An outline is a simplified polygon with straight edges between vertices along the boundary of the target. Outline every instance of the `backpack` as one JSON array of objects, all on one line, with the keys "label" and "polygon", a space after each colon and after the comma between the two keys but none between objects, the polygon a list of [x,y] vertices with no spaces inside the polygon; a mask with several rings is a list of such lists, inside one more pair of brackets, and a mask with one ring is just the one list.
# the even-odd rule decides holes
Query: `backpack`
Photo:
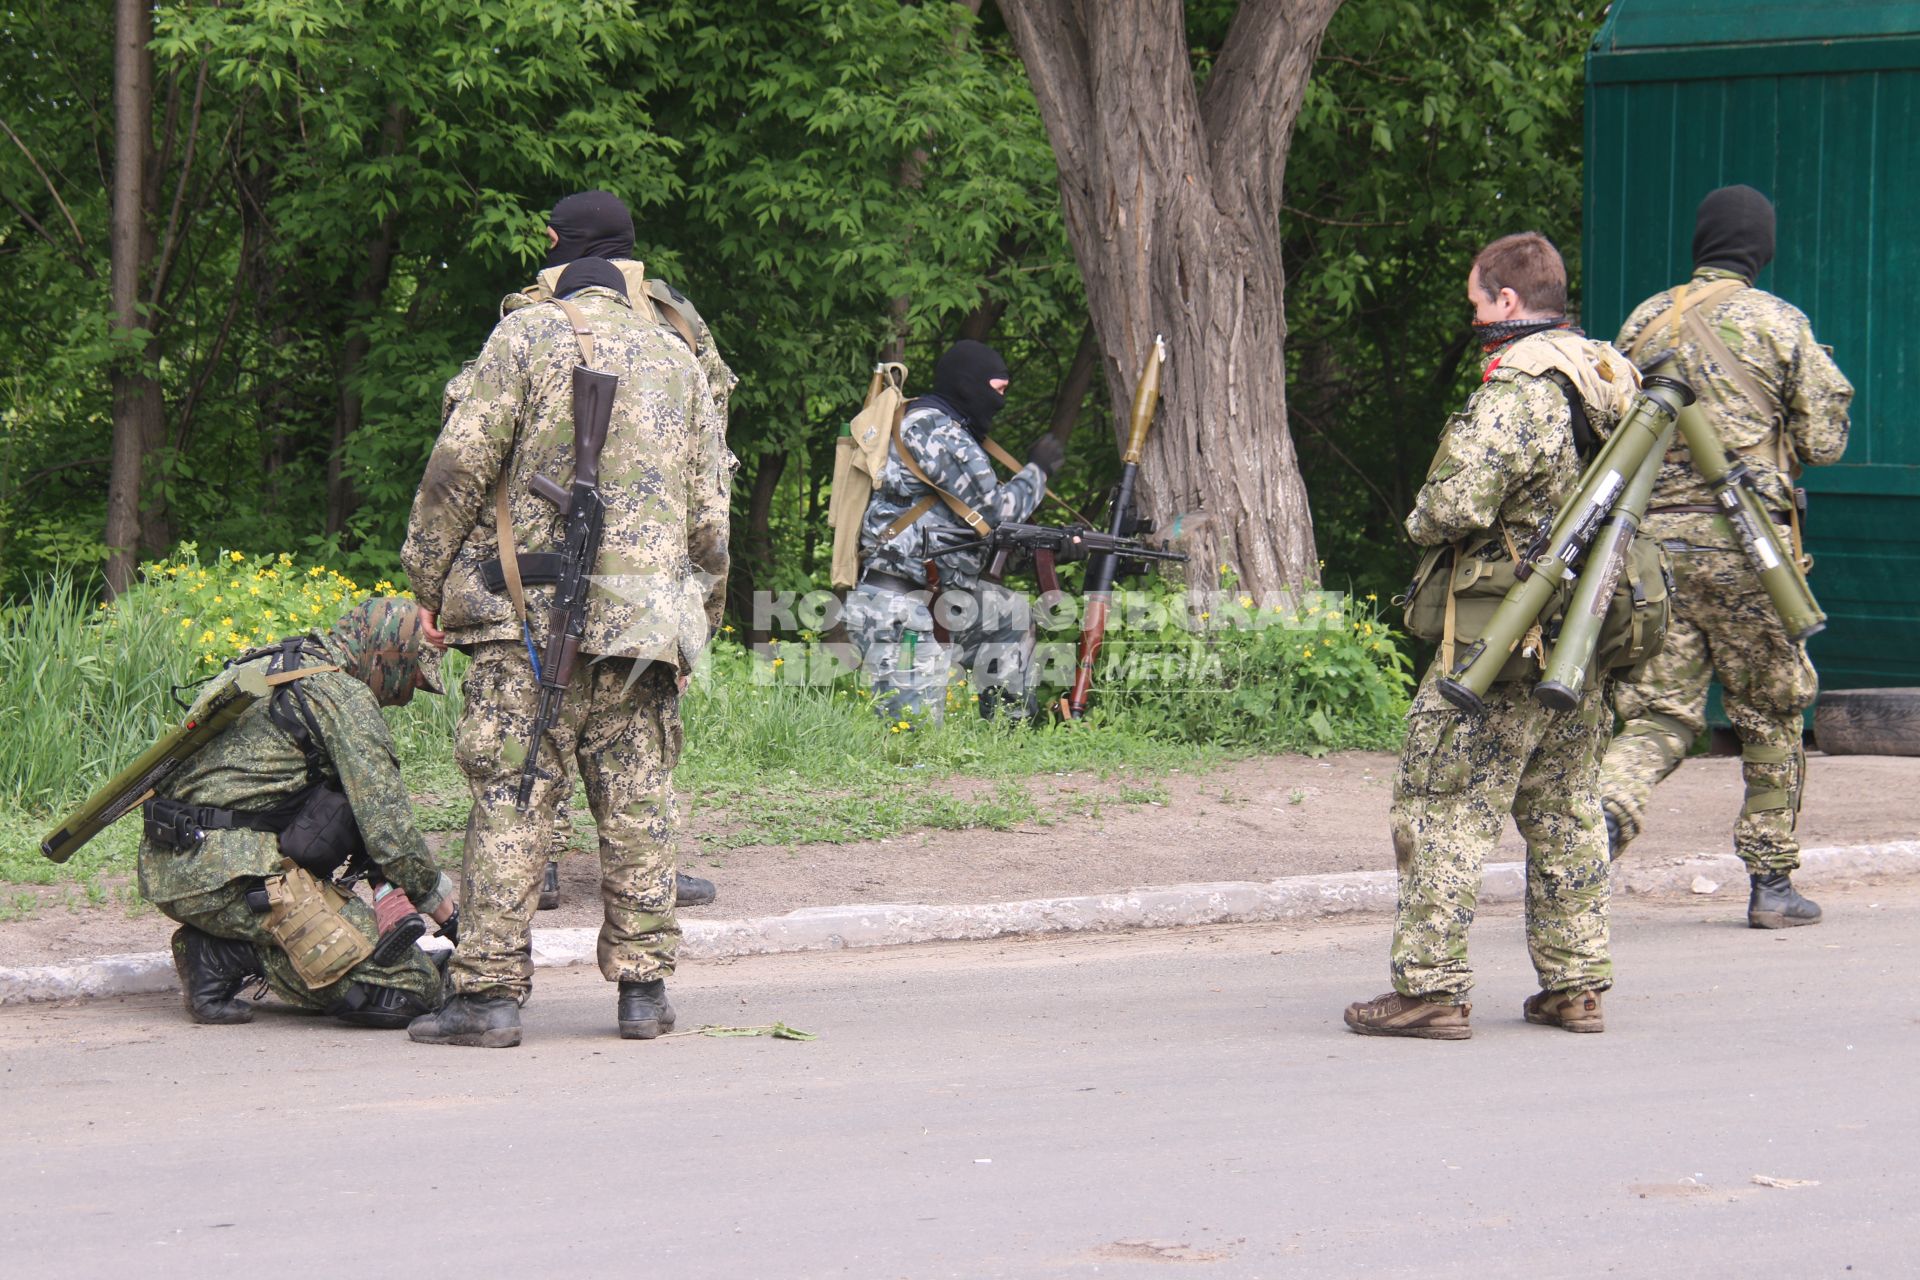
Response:
[{"label": "backpack", "polygon": [[862,524],[874,490],[885,467],[888,451],[906,404],[904,386],[907,370],[903,363],[876,364],[862,410],[843,428],[836,444],[829,502],[829,520],[832,531],[831,586],[848,590],[857,584],[860,574],[859,544]]}]

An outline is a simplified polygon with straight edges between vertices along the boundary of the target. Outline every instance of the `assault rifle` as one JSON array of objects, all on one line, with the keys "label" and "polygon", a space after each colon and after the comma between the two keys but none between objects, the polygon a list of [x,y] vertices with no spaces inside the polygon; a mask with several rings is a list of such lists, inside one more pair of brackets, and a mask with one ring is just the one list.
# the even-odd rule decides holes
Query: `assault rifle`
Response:
[{"label": "assault rifle", "polygon": [[582,363],[572,369],[574,471],[569,490],[540,475],[529,483],[534,493],[552,503],[564,517],[563,551],[548,618],[548,641],[536,670],[540,687],[539,704],[517,790],[516,808],[524,813],[529,806],[541,743],[557,719],[584,640],[589,591],[603,533],[606,507],[597,487],[600,455],[606,441],[619,376],[597,371]]},{"label": "assault rifle", "polygon": [[[986,537],[967,540],[935,552],[930,558],[936,560],[962,552],[985,551],[988,557],[987,577],[998,578],[1004,573],[1007,561],[1016,551],[1032,555],[1037,566],[1051,567],[1094,557],[1112,556],[1119,560],[1186,561],[1187,555],[1150,546],[1136,538],[1103,533],[1084,525],[1053,526],[1007,522],[996,526]],[[1042,590],[1057,590],[1057,583],[1053,586],[1042,580]]]}]

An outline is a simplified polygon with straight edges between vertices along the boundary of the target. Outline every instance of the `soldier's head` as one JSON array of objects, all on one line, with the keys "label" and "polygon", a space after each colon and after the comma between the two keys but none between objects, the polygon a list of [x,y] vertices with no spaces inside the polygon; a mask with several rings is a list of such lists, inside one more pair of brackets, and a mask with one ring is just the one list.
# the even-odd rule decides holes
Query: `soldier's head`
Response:
[{"label": "soldier's head", "polygon": [[328,637],[345,673],[365,682],[381,706],[405,706],[418,688],[443,693],[440,671],[440,652],[426,640],[417,604],[413,600],[392,597],[367,600],[340,617]]},{"label": "soldier's head", "polygon": [[1567,304],[1567,277],[1562,257],[1546,236],[1530,231],[1500,237],[1486,245],[1474,259],[1467,283],[1467,297],[1473,308],[1475,326],[1556,319],[1564,315]]},{"label": "soldier's head", "polygon": [[592,190],[569,195],[556,203],[549,218],[548,232],[550,247],[544,265],[548,267],[564,266],[582,257],[612,258],[632,258],[635,233],[633,219],[625,202],[610,192]]},{"label": "soldier's head", "polygon": [[1698,206],[1692,249],[1695,269],[1713,267],[1734,271],[1750,282],[1775,256],[1776,213],[1770,200],[1756,189],[1745,185],[1733,185],[1711,191]]},{"label": "soldier's head", "polygon": [[1009,383],[1009,371],[1005,361],[994,348],[975,340],[962,338],[936,361],[933,378],[933,393],[958,411],[966,419],[965,426],[976,439],[984,439],[989,432],[992,419],[1004,404]]}]

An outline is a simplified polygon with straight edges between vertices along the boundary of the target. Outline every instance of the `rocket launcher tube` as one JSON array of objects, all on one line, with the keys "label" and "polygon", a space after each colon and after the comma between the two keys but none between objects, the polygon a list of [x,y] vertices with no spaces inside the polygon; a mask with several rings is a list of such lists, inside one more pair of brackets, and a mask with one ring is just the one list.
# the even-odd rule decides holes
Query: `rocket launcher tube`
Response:
[{"label": "rocket launcher tube", "polygon": [[1533,693],[1537,701],[1553,710],[1569,710],[1579,702],[1596,654],[1600,634],[1612,602],[1614,591],[1649,503],[1675,429],[1670,423],[1643,462],[1597,535],[1578,578],[1543,676]]},{"label": "rocket launcher tube", "polygon": [[1694,399],[1691,389],[1677,379],[1651,375],[1623,418],[1582,475],[1573,495],[1555,516],[1544,537],[1528,547],[1523,563],[1516,568],[1516,582],[1495,612],[1484,633],[1466,649],[1450,674],[1439,682],[1439,692],[1453,705],[1475,715],[1485,711],[1484,697],[1503,666],[1565,582],[1572,579],[1599,527],[1680,410]]},{"label": "rocket launcher tube", "polygon": [[1757,494],[1745,461],[1728,455],[1710,419],[1697,407],[1686,408],[1677,416],[1678,431],[1688,448],[1694,469],[1713,489],[1714,500],[1781,618],[1790,640],[1801,642],[1824,629],[1827,621],[1795,560],[1782,544],[1777,529]]},{"label": "rocket launcher tube", "polygon": [[246,667],[214,695],[207,707],[162,738],[100,788],[41,843],[42,855],[61,864],[94,836],[154,795],[178,767],[233,723],[248,707],[268,694],[267,678],[256,668]]}]

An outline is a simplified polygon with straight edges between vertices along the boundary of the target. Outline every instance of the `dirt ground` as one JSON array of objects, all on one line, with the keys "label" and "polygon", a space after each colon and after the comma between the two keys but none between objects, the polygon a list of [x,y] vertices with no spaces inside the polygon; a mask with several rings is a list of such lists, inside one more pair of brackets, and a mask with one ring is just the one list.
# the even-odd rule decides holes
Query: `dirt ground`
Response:
[{"label": "dirt ground", "polygon": [[[1092,893],[1172,883],[1241,880],[1392,867],[1386,822],[1395,757],[1377,753],[1343,753],[1320,759],[1283,755],[1241,761],[1211,772],[1105,782],[1083,775],[1042,776],[1029,782],[1048,820],[1005,831],[919,831],[862,843],[784,845],[705,852],[698,827],[682,836],[683,866],[718,883],[718,902],[684,913],[690,918],[726,919],[778,914],[804,907],[866,902],[966,903]],[[1807,848],[1920,838],[1920,758],[1811,756],[1808,793],[1799,831]],[[161,950],[172,925],[150,908],[89,907],[75,886],[41,889],[42,906],[24,919],[0,923],[0,966],[58,963],[102,954]],[[1648,830],[1629,855],[1648,859],[1727,851],[1742,792],[1737,758],[1691,759],[1656,792]],[[590,926],[599,923],[597,862],[589,851],[575,850],[562,864],[563,906],[536,916],[536,926]],[[1497,860],[1518,860],[1524,849],[1509,822]]]}]

